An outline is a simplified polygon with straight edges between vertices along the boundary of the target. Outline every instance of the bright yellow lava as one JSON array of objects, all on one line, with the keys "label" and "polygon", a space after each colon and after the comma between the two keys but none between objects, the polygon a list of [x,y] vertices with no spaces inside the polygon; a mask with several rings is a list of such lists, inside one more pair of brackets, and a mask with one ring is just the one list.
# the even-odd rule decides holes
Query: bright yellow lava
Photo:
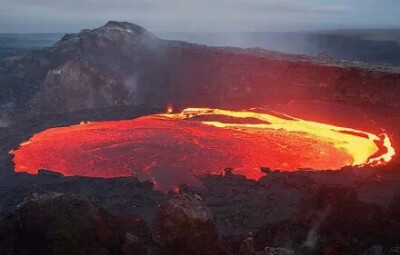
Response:
[{"label": "bright yellow lava", "polygon": [[[220,128],[239,130],[248,133],[259,133],[266,129],[281,130],[292,132],[301,132],[306,135],[309,134],[317,137],[322,140],[333,144],[336,149],[343,149],[349,153],[353,158],[353,165],[378,165],[390,161],[395,154],[395,151],[388,136],[384,133],[382,139],[374,134],[349,128],[299,119],[283,114],[271,114],[248,111],[235,111],[207,108],[187,108],[179,114],[163,114],[169,118],[187,119],[197,116],[217,115],[243,119],[248,118],[257,119],[266,123],[262,124],[230,123],[215,121],[202,121],[203,124],[209,125]],[[375,157],[370,157],[379,151],[377,144],[381,144],[384,148],[384,152]]]}]

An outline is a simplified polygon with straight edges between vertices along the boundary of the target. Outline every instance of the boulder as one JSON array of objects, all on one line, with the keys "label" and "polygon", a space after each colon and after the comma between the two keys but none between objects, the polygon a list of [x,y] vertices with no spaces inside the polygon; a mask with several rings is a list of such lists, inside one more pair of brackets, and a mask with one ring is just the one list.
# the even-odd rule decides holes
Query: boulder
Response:
[{"label": "boulder", "polygon": [[249,232],[246,237],[243,241],[240,247],[239,255],[253,255],[255,252],[254,241],[252,232]]},{"label": "boulder", "polygon": [[389,255],[400,255],[400,247],[395,246],[397,247],[392,247],[389,251]]},{"label": "boulder", "polygon": [[165,202],[158,208],[154,222],[153,231],[153,241],[168,251],[172,254],[215,254],[218,249],[218,235],[210,209],[204,204],[199,196],[186,194],[177,194],[170,200]]},{"label": "boulder", "polygon": [[[147,228],[142,220],[135,216],[122,218],[116,217],[107,212],[100,204],[83,196],[74,196],[57,193],[49,193],[40,195],[35,194],[26,198],[2,223],[0,227],[0,254],[12,255],[17,254],[94,254],[103,255],[114,254],[144,254],[147,235]],[[124,251],[135,251],[130,253]]]},{"label": "boulder", "polygon": [[266,247],[264,251],[261,252],[257,252],[256,255],[294,255],[294,251],[284,248],[278,248]]},{"label": "boulder", "polygon": [[384,255],[383,248],[383,246],[379,245],[374,245],[370,247],[365,250],[362,254],[363,255]]}]

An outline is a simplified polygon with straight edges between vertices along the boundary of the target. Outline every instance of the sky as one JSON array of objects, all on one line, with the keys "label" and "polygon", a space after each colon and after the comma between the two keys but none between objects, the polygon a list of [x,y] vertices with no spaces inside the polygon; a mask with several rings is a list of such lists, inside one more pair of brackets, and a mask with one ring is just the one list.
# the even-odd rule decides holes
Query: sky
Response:
[{"label": "sky", "polygon": [[29,33],[52,32],[77,32],[84,28],[93,28],[101,26],[110,20],[126,21],[138,24],[153,32],[219,32],[223,31],[232,32],[263,31],[300,31],[348,28],[352,29],[365,28],[400,28],[400,0],[257,0],[0,0],[0,33]]}]

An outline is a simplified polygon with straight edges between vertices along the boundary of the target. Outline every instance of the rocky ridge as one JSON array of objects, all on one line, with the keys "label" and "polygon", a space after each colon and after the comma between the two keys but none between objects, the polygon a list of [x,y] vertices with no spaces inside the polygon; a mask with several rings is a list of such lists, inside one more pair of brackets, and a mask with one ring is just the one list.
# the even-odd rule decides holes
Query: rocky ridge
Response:
[{"label": "rocky ridge", "polygon": [[292,100],[338,100],[348,103],[369,104],[395,108],[400,107],[399,96],[399,80],[400,74],[367,69],[345,64],[256,49],[243,49],[228,47],[210,47],[177,41],[161,40],[140,26],[124,22],[109,22],[104,26],[93,30],[85,29],[77,34],[67,34],[52,47],[33,51],[25,55],[8,59],[0,65],[0,101],[1,117],[3,126],[33,117],[109,107],[133,106],[165,107],[169,102],[179,108],[191,106],[201,106],[235,108],[263,107],[271,104],[286,103]]}]

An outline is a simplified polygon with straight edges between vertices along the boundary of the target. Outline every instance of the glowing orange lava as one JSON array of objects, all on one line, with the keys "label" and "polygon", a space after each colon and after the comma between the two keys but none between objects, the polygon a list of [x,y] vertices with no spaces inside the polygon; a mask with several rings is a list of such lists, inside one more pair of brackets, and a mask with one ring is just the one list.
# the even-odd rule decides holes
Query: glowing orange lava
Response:
[{"label": "glowing orange lava", "polygon": [[162,190],[175,189],[179,184],[200,185],[196,176],[204,174],[219,174],[226,167],[233,167],[236,173],[242,174],[251,179],[258,179],[264,174],[258,169],[262,166],[289,171],[305,168],[312,169],[338,169],[346,165],[381,164],[390,161],[395,152],[388,137],[384,134],[380,136],[357,130],[293,118],[284,114],[247,111],[233,111],[204,108],[187,108],[180,113],[172,114],[172,109],[166,114],[151,115],[131,120],[100,122],[83,122],[79,125],[49,129],[34,135],[30,140],[21,144],[20,148],[13,152],[16,172],[37,173],[38,169],[49,169],[58,171],[68,176],[75,175],[101,177],[137,176],[141,179],[150,179]]},{"label": "glowing orange lava", "polygon": [[168,114],[172,114],[173,112],[173,108],[172,104],[168,104],[167,107],[167,112]]}]

